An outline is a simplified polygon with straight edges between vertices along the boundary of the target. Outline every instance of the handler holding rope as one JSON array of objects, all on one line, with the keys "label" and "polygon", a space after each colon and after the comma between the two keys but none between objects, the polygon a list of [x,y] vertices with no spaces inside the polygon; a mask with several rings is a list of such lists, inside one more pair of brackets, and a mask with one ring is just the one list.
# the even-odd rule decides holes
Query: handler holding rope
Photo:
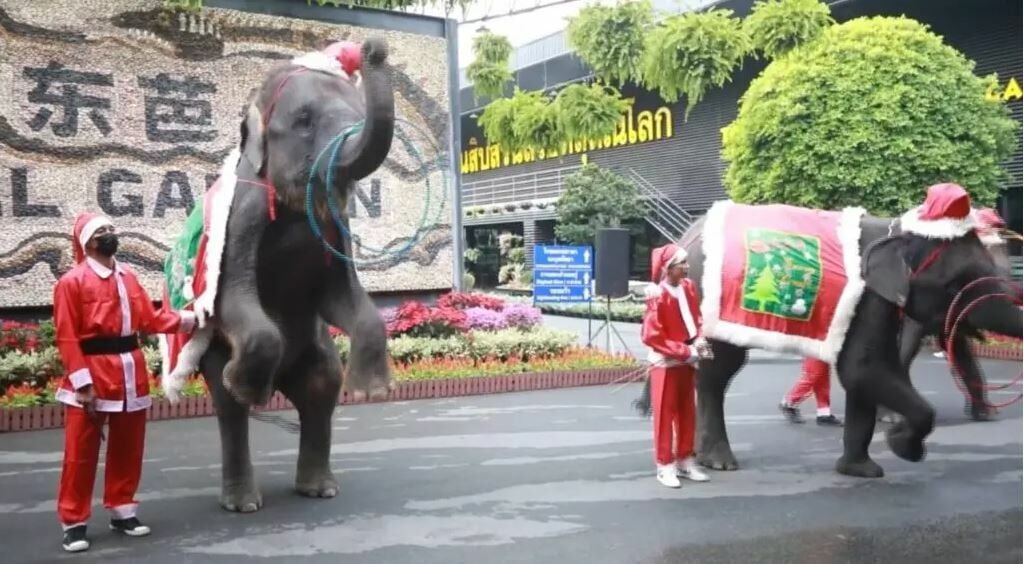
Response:
[{"label": "handler holding rope", "polygon": [[711,358],[711,352],[707,343],[700,335],[701,316],[695,284],[688,278],[687,251],[672,244],[653,249],[651,258],[652,280],[645,291],[647,298],[641,336],[644,344],[650,349],[651,374],[655,453],[658,481],[666,487],[677,488],[681,486],[679,477],[702,482],[710,479],[699,468],[693,455],[695,430],[695,366],[701,358]]}]

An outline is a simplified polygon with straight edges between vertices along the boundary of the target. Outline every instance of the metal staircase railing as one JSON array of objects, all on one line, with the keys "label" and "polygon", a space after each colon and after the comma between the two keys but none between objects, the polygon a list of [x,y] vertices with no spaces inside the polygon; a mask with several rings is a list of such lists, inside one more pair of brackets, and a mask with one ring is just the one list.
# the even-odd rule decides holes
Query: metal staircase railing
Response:
[{"label": "metal staircase railing", "polygon": [[642,203],[647,213],[647,221],[660,233],[670,241],[675,242],[679,240],[694,221],[694,217],[659,190],[645,178],[633,169],[628,167],[628,173],[622,176],[635,185],[642,199]]}]

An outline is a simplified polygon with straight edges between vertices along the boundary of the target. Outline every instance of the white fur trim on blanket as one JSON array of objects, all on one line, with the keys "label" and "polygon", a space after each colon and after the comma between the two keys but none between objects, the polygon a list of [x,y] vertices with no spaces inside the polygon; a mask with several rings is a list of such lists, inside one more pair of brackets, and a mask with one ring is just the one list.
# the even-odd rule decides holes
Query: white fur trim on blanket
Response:
[{"label": "white fur trim on blanket", "polygon": [[291,64],[305,67],[311,70],[324,72],[346,78],[350,77],[343,69],[339,61],[335,58],[329,56],[321,52],[310,52],[292,59]]},{"label": "white fur trim on blanket", "polygon": [[922,220],[917,216],[922,207],[917,207],[905,213],[900,219],[901,228],[902,232],[915,234],[923,237],[948,240],[964,236],[976,228],[977,224],[974,212],[962,219]]},{"label": "white fur trim on blanket", "polygon": [[834,364],[841,349],[864,288],[864,283],[860,271],[861,259],[859,242],[861,230],[860,221],[865,211],[861,208],[848,208],[843,210],[837,229],[837,235],[843,250],[843,259],[847,282],[837,304],[835,314],[824,341],[763,330],[720,320],[722,290],[721,281],[725,249],[725,222],[728,209],[734,204],[728,200],[715,203],[707,213],[703,236],[703,246],[705,261],[702,288],[704,294],[701,306],[704,323],[703,332],[706,337],[718,339],[739,346],[808,356]]},{"label": "white fur trim on blanket", "polygon": [[[161,380],[161,385],[165,395],[173,405],[180,400],[180,393],[187,379],[199,369],[199,364],[203,355],[209,347],[213,334],[213,326],[208,326],[194,332],[179,353],[176,364],[171,372],[167,374],[166,361],[164,365],[165,374]],[[166,343],[161,350],[162,354],[166,354]]]},{"label": "white fur trim on blanket", "polygon": [[227,224],[237,182],[236,168],[240,158],[240,150],[236,147],[228,156],[221,169],[218,190],[211,199],[210,220],[208,238],[206,244],[206,256],[204,265],[197,265],[205,268],[205,289],[194,301],[194,309],[200,327],[204,327],[206,319],[215,316],[214,307],[226,237]]}]

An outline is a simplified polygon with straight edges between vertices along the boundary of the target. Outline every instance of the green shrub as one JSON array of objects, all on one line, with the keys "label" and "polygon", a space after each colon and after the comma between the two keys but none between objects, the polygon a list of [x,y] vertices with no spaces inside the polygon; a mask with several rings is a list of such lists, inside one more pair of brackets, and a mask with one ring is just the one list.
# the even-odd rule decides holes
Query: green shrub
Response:
[{"label": "green shrub", "polygon": [[725,181],[730,198],[744,203],[782,203],[828,209],[859,205],[878,215],[897,215],[921,203],[926,186],[939,182],[955,182],[965,187],[979,206],[993,205],[1007,174],[1000,164],[1012,156],[1021,127],[1000,102],[987,100],[984,93],[996,80],[974,76],[974,64],[917,21],[905,18],[875,17],[855,19],[826,29],[819,38],[772,62],[744,93],[737,119],[723,130],[723,155],[728,164]]}]

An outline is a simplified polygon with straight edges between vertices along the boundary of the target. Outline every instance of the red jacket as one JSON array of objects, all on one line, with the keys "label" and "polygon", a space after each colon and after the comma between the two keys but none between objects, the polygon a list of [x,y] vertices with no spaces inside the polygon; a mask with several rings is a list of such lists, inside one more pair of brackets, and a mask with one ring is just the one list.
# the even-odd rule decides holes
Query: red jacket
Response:
[{"label": "red jacket", "polygon": [[156,310],[134,273],[119,263],[115,263],[114,272],[89,257],[59,279],[54,290],[54,318],[56,330],[56,344],[66,371],[55,397],[65,404],[80,406],[74,399],[74,390],[91,383],[95,392],[97,411],[114,412],[143,410],[150,406],[148,370],[141,348],[127,353],[85,355],[79,343],[89,338],[127,336],[139,333],[191,332],[195,318],[190,312],[178,313]]},{"label": "red jacket", "polygon": [[680,286],[674,288],[663,282],[656,286],[652,285],[648,286],[646,306],[641,334],[642,342],[651,349],[647,359],[653,363],[669,366],[678,365],[692,360],[696,353],[686,343],[699,336],[702,323],[696,286],[691,280],[685,278]]}]

